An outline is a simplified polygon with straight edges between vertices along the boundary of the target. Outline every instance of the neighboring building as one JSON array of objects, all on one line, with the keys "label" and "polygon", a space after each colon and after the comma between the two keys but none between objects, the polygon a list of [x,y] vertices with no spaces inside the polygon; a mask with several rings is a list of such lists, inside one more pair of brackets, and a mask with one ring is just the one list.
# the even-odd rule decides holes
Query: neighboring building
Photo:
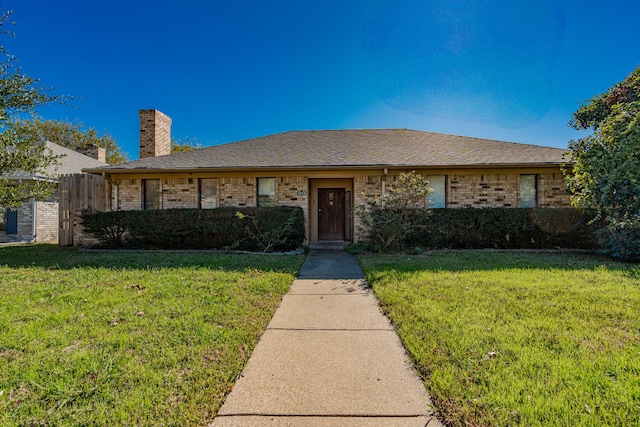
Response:
[{"label": "neighboring building", "polygon": [[[44,242],[57,243],[59,226],[58,205],[54,198],[48,201],[42,201],[32,200],[20,206],[15,210],[6,210],[0,213],[0,242]],[[13,182],[31,182],[43,180],[57,182],[58,176],[64,174],[81,173],[82,168],[101,167],[108,165],[104,161],[104,149],[96,147],[86,152],[96,158],[91,157],[47,141],[46,146],[55,155],[61,156],[58,160],[59,164],[51,167],[42,176],[21,171],[16,171],[9,175],[4,177],[9,180],[9,185]]]},{"label": "neighboring building", "polygon": [[413,171],[427,176],[434,192],[429,201],[431,207],[551,207],[570,206],[560,167],[566,160],[562,149],[403,129],[335,130],[293,131],[169,155],[171,118],[156,110],[141,110],[140,115],[140,160],[114,165],[85,169],[87,173],[102,174],[113,184],[111,206],[116,210],[199,208],[288,205],[301,207],[305,214],[308,242],[328,240],[358,240],[358,219],[352,207],[364,205],[367,201],[380,198],[401,172]]}]

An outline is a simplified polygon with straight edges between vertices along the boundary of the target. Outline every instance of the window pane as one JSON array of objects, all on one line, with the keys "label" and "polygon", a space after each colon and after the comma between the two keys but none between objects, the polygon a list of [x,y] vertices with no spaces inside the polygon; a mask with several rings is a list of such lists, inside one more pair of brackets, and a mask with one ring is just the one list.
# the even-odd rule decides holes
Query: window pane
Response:
[{"label": "window pane", "polygon": [[428,175],[427,179],[429,183],[429,187],[434,191],[428,197],[428,203],[427,207],[432,208],[446,208],[446,175]]},{"label": "window pane", "polygon": [[275,191],[276,182],[275,178],[258,178],[257,182],[258,190],[258,207],[272,206],[276,206]]},{"label": "window pane", "polygon": [[201,209],[209,209],[216,208],[218,200],[217,195],[217,179],[213,178],[208,178],[204,179],[199,179],[199,192],[200,198],[199,205]]},{"label": "window pane", "polygon": [[144,179],[143,182],[143,209],[148,210],[153,210],[160,209],[160,179]]},{"label": "window pane", "polygon": [[537,196],[536,175],[520,175],[520,207],[525,208],[529,208],[537,206]]}]

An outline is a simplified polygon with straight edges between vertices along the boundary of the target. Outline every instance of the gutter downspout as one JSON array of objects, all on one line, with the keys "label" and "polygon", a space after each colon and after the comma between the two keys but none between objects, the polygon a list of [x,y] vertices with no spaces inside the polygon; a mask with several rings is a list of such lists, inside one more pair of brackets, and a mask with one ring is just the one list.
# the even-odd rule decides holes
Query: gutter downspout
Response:
[{"label": "gutter downspout", "polygon": [[385,203],[386,183],[386,177],[388,174],[388,169],[386,168],[383,169],[382,184],[382,194],[381,205],[383,209],[385,207]]},{"label": "gutter downspout", "polygon": [[28,243],[33,243],[36,241],[36,237],[37,213],[37,203],[35,199],[32,199],[32,236],[33,236],[30,242]]},{"label": "gutter downspout", "polygon": [[113,206],[114,204],[112,211],[118,211],[119,209],[119,185],[114,183],[113,188],[114,186],[114,197]]}]

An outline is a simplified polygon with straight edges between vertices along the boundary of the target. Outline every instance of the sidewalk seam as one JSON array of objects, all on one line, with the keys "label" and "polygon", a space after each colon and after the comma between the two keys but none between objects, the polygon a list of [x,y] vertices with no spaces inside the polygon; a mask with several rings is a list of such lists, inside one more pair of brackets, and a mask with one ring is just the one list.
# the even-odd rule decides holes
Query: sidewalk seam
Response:
[{"label": "sidewalk seam", "polygon": [[388,415],[382,414],[378,415],[366,414],[275,414],[253,413],[238,413],[234,414],[225,414],[217,415],[216,418],[233,417],[278,417],[303,418],[307,417],[314,418],[413,418],[432,417],[435,415],[423,414],[408,414]]}]

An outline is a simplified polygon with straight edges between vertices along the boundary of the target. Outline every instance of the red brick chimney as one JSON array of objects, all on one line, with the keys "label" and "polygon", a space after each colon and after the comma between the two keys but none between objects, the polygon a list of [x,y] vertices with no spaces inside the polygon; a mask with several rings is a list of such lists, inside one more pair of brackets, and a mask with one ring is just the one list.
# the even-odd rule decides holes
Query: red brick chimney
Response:
[{"label": "red brick chimney", "polygon": [[156,157],[170,154],[171,148],[171,124],[172,120],[165,114],[157,110],[139,110],[140,124],[140,159],[151,157]]}]

